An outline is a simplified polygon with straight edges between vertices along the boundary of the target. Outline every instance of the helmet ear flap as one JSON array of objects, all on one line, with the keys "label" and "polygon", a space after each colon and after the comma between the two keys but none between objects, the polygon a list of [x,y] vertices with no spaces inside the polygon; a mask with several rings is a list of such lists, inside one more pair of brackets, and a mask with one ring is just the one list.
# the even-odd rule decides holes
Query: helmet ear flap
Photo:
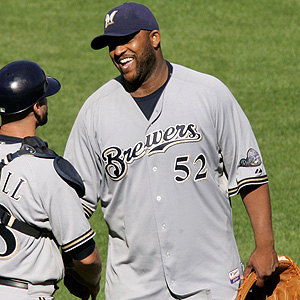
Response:
[{"label": "helmet ear flap", "polygon": [[0,114],[6,115],[19,113],[32,106],[41,99],[52,95],[58,92],[61,86],[58,80],[46,76],[42,68],[37,64],[31,61],[19,60],[9,64],[0,70]]}]

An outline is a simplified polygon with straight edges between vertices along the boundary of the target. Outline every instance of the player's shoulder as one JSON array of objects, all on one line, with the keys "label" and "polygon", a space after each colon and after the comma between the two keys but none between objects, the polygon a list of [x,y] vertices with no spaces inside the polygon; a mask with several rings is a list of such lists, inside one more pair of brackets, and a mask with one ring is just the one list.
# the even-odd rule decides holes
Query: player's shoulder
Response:
[{"label": "player's shoulder", "polygon": [[172,76],[176,79],[181,80],[196,86],[201,86],[210,89],[218,90],[219,89],[228,89],[226,85],[218,78],[213,75],[204,73],[190,68],[188,67],[177,64],[172,63],[173,68],[173,72]]},{"label": "player's shoulder", "polygon": [[92,110],[96,107],[94,106],[99,106],[107,101],[110,101],[115,98],[113,96],[117,93],[124,93],[125,91],[123,86],[121,83],[121,76],[119,76],[115,78],[110,80],[100,87],[89,96],[85,102],[82,108],[82,109],[87,110]]},{"label": "player's shoulder", "polygon": [[[38,145],[44,146],[44,148],[47,148],[47,143],[43,141],[37,137],[27,137],[23,139],[18,137],[0,135],[0,157],[2,160],[2,164],[1,169],[8,166],[10,168],[16,166],[16,169],[25,173],[26,172],[32,170],[38,160],[37,157],[33,156],[32,154],[37,152],[35,147]],[[48,163],[48,159],[43,162],[47,165]],[[54,154],[50,157],[54,157],[55,151]]]},{"label": "player's shoulder", "polygon": [[25,175],[30,173],[34,174],[38,174],[37,178],[41,178],[45,176],[51,176],[51,172],[55,169],[55,162],[60,156],[58,155],[52,150],[48,148],[48,143],[36,136],[28,136],[23,139],[19,138],[10,137],[6,137],[6,141],[0,138],[2,148],[6,150],[6,152],[3,156],[3,167],[14,168]]},{"label": "player's shoulder", "polygon": [[35,156],[31,154],[27,154],[19,157],[14,160],[9,164],[12,166],[16,166],[17,169],[19,165],[26,165],[26,172],[30,171],[38,174],[38,177],[50,176],[50,172],[55,171],[53,165],[53,157],[52,159],[40,157]]},{"label": "player's shoulder", "polygon": [[10,173],[14,175],[15,178],[22,178],[22,181],[26,182],[26,186],[30,186],[30,189],[34,190],[40,186],[42,191],[43,189],[45,181],[49,184],[56,186],[59,180],[58,176],[55,171],[53,164],[53,159],[47,159],[36,157],[30,154],[26,155],[22,155],[13,160],[6,166],[2,170],[2,174],[5,176]]},{"label": "player's shoulder", "polygon": [[117,107],[117,102],[122,98],[131,96],[127,93],[122,85],[120,76],[109,81],[103,85],[88,97],[80,109],[76,119],[76,125],[74,125],[79,127],[81,131],[86,131],[90,133],[91,127],[95,126],[95,122],[100,121],[99,114],[106,113],[109,108]]},{"label": "player's shoulder", "polygon": [[22,155],[10,163],[9,169],[12,174],[15,174],[24,179],[32,189],[35,189],[41,191],[52,191],[54,195],[56,190],[63,191],[75,190],[79,196],[84,196],[85,190],[82,180],[73,166],[66,160],[60,156],[53,158],[41,157],[29,154],[30,155]]}]

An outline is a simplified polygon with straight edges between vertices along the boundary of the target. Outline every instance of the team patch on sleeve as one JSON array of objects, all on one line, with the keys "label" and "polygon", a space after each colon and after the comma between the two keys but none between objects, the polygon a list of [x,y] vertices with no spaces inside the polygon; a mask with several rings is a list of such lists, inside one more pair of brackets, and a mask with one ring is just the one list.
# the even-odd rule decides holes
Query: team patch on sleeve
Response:
[{"label": "team patch on sleeve", "polygon": [[62,246],[62,250],[66,252],[70,251],[83,244],[87,241],[95,236],[95,232],[91,229],[90,230],[76,239]]},{"label": "team patch on sleeve", "polygon": [[240,160],[239,167],[255,167],[261,165],[262,161],[262,160],[258,152],[255,150],[251,148],[247,151],[247,155],[246,158],[243,158]]},{"label": "team patch on sleeve", "polygon": [[237,168],[242,168],[241,174],[239,180],[236,181],[236,186],[228,189],[228,195],[231,197],[237,195],[243,187],[250,185],[260,185],[268,183],[268,178],[264,171],[263,172],[264,168],[262,164],[262,160],[259,152],[252,148],[247,151],[246,157],[242,158],[239,162]]}]

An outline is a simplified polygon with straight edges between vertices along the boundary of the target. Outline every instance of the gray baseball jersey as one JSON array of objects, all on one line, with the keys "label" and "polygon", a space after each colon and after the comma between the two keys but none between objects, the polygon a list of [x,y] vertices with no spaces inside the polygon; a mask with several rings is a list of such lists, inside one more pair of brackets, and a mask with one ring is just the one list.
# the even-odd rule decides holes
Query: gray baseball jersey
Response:
[{"label": "gray baseball jersey", "polygon": [[[36,157],[32,155],[21,155],[2,168],[0,184],[0,202],[1,208],[6,210],[18,220],[41,229],[52,231],[56,241],[48,237],[36,238],[4,225],[0,224],[0,277],[13,278],[27,281],[35,285],[60,281],[64,274],[64,268],[60,252],[56,242],[60,245],[64,251],[70,251],[95,236],[85,215],[81,203],[74,189],[69,186],[60,176],[54,167],[53,159]],[[5,158],[8,153],[13,153],[21,148],[22,139],[4,136],[0,136],[0,159]]]},{"label": "gray baseball jersey", "polygon": [[240,282],[241,268],[240,259],[233,231],[230,197],[237,194],[242,186],[249,184],[262,184],[268,181],[258,145],[248,120],[241,108],[227,87],[216,78],[173,64],[173,73],[155,108],[150,120],[146,119],[131,96],[125,91],[118,78],[110,81],[94,93],[83,106],[75,122],[66,147],[65,156],[73,163],[85,182],[87,192],[82,203],[93,212],[100,200],[104,217],[109,227],[109,239],[106,278],[106,296],[108,300],[164,299],[167,291],[182,296],[208,290],[214,300],[234,299]]}]

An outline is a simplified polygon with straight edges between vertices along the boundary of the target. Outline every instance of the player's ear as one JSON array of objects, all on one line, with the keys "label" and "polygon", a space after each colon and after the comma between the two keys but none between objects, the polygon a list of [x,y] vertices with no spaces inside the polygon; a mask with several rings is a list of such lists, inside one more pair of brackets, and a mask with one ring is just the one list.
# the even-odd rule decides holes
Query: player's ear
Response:
[{"label": "player's ear", "polygon": [[161,38],[160,33],[158,30],[154,30],[150,32],[150,41],[151,41],[154,48],[156,49],[160,46],[160,42]]},{"label": "player's ear", "polygon": [[32,107],[33,112],[38,115],[39,115],[40,105],[38,101],[37,103],[35,103]]},{"label": "player's ear", "polygon": [[41,113],[41,108],[43,105],[47,105],[47,98],[42,98],[42,99],[38,101],[38,102],[34,104],[32,108],[34,112],[36,115],[40,115]]}]

